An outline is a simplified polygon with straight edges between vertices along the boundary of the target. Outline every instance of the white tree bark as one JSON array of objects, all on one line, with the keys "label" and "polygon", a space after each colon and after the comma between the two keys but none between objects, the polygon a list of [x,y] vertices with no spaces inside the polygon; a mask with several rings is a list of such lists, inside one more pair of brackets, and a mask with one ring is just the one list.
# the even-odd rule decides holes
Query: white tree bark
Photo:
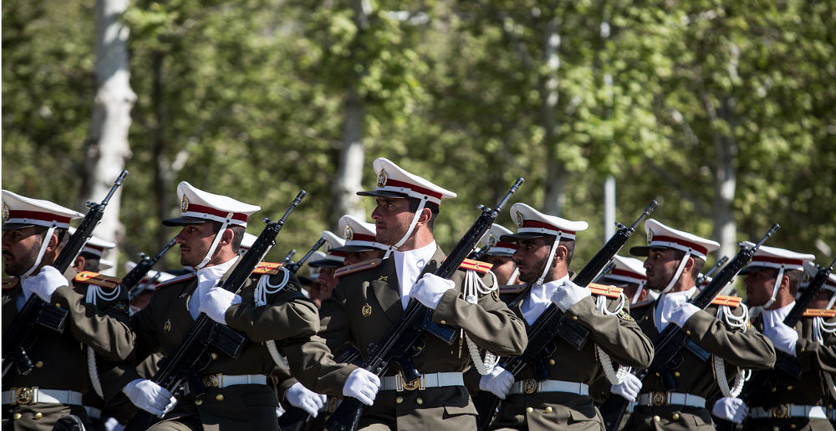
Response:
[{"label": "white tree bark", "polygon": [[[137,97],[130,86],[129,61],[127,43],[130,29],[119,20],[129,4],[129,0],[97,0],[95,5],[96,17],[96,59],[95,70],[97,82],[97,92],[95,97],[89,138],[85,156],[85,176],[82,199],[98,202],[102,200],[125,165],[125,161],[130,155],[128,133],[131,122],[130,112]],[[122,234],[122,226],[119,220],[121,193],[121,187],[113,196],[95,233],[98,237],[118,244]],[[103,258],[118,264],[118,250],[105,251]],[[116,274],[117,265],[103,273]]]},{"label": "white tree bark", "polygon": [[558,77],[560,62],[558,51],[561,41],[556,17],[547,25],[544,44],[544,60],[548,74],[541,81],[540,93],[543,101],[541,111],[541,119],[544,130],[544,140],[547,150],[547,160],[546,179],[544,195],[543,211],[547,214],[560,216],[565,203],[566,197],[565,189],[567,182],[567,175],[564,164],[557,159],[559,143],[556,135],[556,108],[559,100],[558,85]]}]

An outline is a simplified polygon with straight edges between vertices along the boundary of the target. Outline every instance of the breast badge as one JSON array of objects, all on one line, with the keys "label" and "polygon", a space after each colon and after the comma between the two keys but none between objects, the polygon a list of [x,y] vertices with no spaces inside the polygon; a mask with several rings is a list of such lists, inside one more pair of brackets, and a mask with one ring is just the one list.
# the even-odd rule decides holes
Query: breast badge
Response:
[{"label": "breast badge", "polygon": [[372,310],[371,306],[367,303],[362,306],[361,311],[363,317],[368,317],[372,314]]},{"label": "breast badge", "polygon": [[165,332],[169,332],[171,329],[171,324],[170,320],[166,320],[166,321],[163,326],[163,329]]}]

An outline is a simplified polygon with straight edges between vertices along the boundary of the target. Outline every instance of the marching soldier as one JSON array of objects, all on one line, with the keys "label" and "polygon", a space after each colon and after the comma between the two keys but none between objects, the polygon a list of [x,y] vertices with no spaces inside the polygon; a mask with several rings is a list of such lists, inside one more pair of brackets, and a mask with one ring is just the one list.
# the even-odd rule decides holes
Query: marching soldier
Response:
[{"label": "marching soldier", "polygon": [[503,236],[512,235],[511,231],[501,225],[494,223],[486,234],[482,237],[482,242],[489,247],[481,259],[492,265],[491,270],[497,278],[497,285],[501,287],[508,285],[516,285],[520,284],[518,279],[519,271],[512,257],[518,246],[512,242],[506,242],[499,240]]},{"label": "marching soldier", "polygon": [[[657,301],[633,307],[631,313],[646,334],[654,338],[671,323],[684,329],[694,343],[692,348],[701,349],[711,355],[709,360],[704,361],[687,349],[683,349],[673,371],[676,387],[671,391],[665,391],[661,377],[652,373],[642,381],[629,373],[623,383],[612,386],[612,392],[637,403],[626,427],[631,430],[680,430],[713,429],[711,413],[728,420],[741,420],[745,415],[745,408],[730,390],[742,376],[737,370],[745,368],[770,368],[775,362],[774,348],[767,338],[754,329],[749,322],[746,306],[740,303],[740,298],[721,297],[703,311],[687,302],[699,293],[695,283],[707,254],[720,248],[718,243],[689,233],[670,228],[654,220],[646,220],[647,246],[634,247],[629,251],[636,256],[644,256],[647,281],[646,287],[662,293]],[[711,405],[705,404],[708,399],[718,399]]]},{"label": "marching soldier", "polygon": [[[339,229],[343,233],[344,241],[344,245],[331,250],[334,252],[340,252],[345,254],[342,269],[355,264],[370,262],[378,262],[384,255],[388,248],[388,246],[377,241],[375,237],[376,233],[374,224],[361,221],[350,215],[345,215],[339,219]],[[340,276],[335,273],[335,278]]]},{"label": "marching soldier", "polygon": [[[367,267],[341,276],[331,298],[323,302],[321,336],[335,349],[349,342],[365,355],[371,343],[378,343],[398,320],[412,297],[433,310],[433,322],[462,328],[464,339],[459,336],[452,346],[430,335],[422,337],[423,343],[413,359],[422,376],[416,383],[406,382],[393,369],[381,379],[361,368],[352,371],[343,388],[343,393],[371,406],[360,420],[360,429],[435,430],[474,429],[477,412],[464,385],[462,373],[470,368],[472,355],[458,347],[466,345],[506,355],[521,354],[526,342],[523,324],[497,297],[489,279],[463,270],[457,271],[449,281],[431,274],[445,257],[433,237],[433,227],[442,199],[456,197],[453,193],[402,169],[387,159],[380,158],[373,161],[378,180],[377,189],[357,194],[376,197],[377,205],[371,216],[376,226],[376,241],[391,247],[381,265]],[[481,266],[465,264],[462,269]],[[484,368],[485,363],[473,363]]]},{"label": "marching soldier", "polygon": [[[230,273],[239,260],[238,250],[249,216],[261,208],[223,196],[202,191],[182,181],[177,188],[181,202],[181,217],[163,220],[166,226],[183,226],[177,238],[181,254],[181,264],[195,268],[196,272],[181,276],[160,285],[147,306],[132,317],[132,324],[137,337],[135,360],[138,364],[149,354],[159,349],[166,356],[176,348],[200,313],[204,313],[214,321],[241,332],[249,339],[237,360],[219,354],[201,373],[206,392],[196,398],[189,396],[176,399],[164,388],[151,381],[138,377],[136,368],[126,367],[122,377],[123,391],[135,406],[164,418],[150,429],[204,430],[277,429],[276,414],[277,401],[274,391],[266,385],[267,376],[281,359],[269,349],[274,340],[283,353],[287,355],[292,370],[296,370],[303,357],[302,348],[315,349],[309,342],[318,328],[318,316],[315,306],[301,295],[296,278],[286,270],[273,270],[268,266],[256,271],[237,294],[220,288],[220,280]],[[317,369],[299,370],[297,377],[320,375]],[[319,351],[323,356],[329,354],[323,344]]]},{"label": "marching soldier", "polygon": [[322,232],[321,237],[326,240],[325,247],[326,253],[324,258],[308,261],[309,268],[318,268],[317,278],[317,282],[310,286],[309,295],[310,298],[319,308],[325,299],[329,298],[337,283],[334,273],[339,268],[345,265],[344,261],[346,253],[337,249],[345,245],[345,240],[332,232],[327,230]]},{"label": "marching soldier", "polygon": [[518,225],[518,234],[501,236],[502,241],[517,243],[517,249],[513,256],[520,274],[520,280],[526,283],[523,290],[510,304],[510,308],[530,326],[549,306],[556,306],[569,317],[589,330],[591,338],[579,352],[562,339],[557,338],[555,351],[547,360],[548,380],[536,381],[530,367],[523,370],[523,375],[515,376],[498,366],[480,380],[479,389],[489,391],[503,399],[498,416],[492,426],[498,430],[543,430],[547,429],[598,430],[603,429],[603,421],[593,402],[588,386],[601,376],[617,381],[616,371],[617,365],[644,367],[650,364],[653,352],[651,343],[628,314],[628,303],[619,288],[579,287],[569,280],[569,266],[573,257],[576,232],[586,230],[587,222],[571,221],[541,213],[522,203],[512,205],[511,213]]},{"label": "marching soldier", "polygon": [[804,265],[813,261],[815,255],[798,253],[780,248],[761,246],[749,266],[740,273],[746,273],[745,283],[748,301],[751,306],[763,306],[763,312],[757,322],[759,328],[772,342],[775,347],[797,360],[803,371],[799,380],[784,375],[767,394],[756,394],[750,401],[749,419],[744,423],[744,430],[834,430],[828,419],[828,410],[832,410],[834,392],[833,377],[836,372],[836,339],[832,335],[836,327],[832,320],[836,313],[814,307],[827,305],[822,301],[813,302],[794,329],[782,323],[796,303],[795,298],[801,283]]},{"label": "marching soldier", "polygon": [[95,383],[88,373],[88,348],[105,360],[120,361],[127,358],[133,346],[133,336],[130,330],[126,294],[107,278],[88,277],[81,273],[77,278],[71,269],[64,275],[51,266],[69,239],[69,221],[83,215],[48,201],[29,198],[3,190],[3,252],[5,273],[13,278],[3,281],[3,328],[4,334],[31,295],[36,295],[43,300],[68,311],[68,323],[63,333],[42,329],[36,344],[26,350],[35,368],[26,375],[20,375],[13,365],[3,370],[3,430],[50,430],[60,418],[71,415],[87,423],[87,416],[82,406],[82,395],[93,391]]},{"label": "marching soldier", "polygon": [[600,283],[612,285],[622,288],[624,293],[630,300],[631,308],[635,306],[655,301],[658,297],[658,293],[645,288],[647,278],[645,269],[641,260],[635,258],[616,255],[613,259],[614,267],[612,271],[601,278]]}]

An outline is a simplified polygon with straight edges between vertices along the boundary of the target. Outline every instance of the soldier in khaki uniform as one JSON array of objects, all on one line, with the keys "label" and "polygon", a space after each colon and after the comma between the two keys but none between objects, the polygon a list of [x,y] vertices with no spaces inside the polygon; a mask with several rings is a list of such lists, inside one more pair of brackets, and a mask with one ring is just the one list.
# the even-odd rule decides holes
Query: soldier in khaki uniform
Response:
[{"label": "soldier in khaki uniform", "polygon": [[778,349],[797,360],[802,369],[801,379],[795,379],[785,375],[766,393],[756,394],[749,401],[749,417],[744,424],[744,430],[834,430],[828,419],[828,411],[833,403],[833,376],[836,371],[836,340],[832,335],[836,325],[832,323],[833,312],[812,308],[816,306],[827,306],[820,301],[812,304],[795,328],[788,327],[783,321],[796,304],[795,297],[801,283],[804,265],[813,261],[815,255],[798,253],[780,248],[761,246],[749,266],[740,272],[746,273],[745,284],[749,306],[763,306],[763,311],[756,324]]},{"label": "soldier in khaki uniform", "polygon": [[[740,370],[745,368],[758,369],[771,367],[775,361],[775,351],[769,340],[752,327],[748,320],[748,311],[739,298],[720,297],[704,310],[686,302],[698,294],[695,281],[704,263],[707,254],[718,249],[720,244],[686,232],[672,229],[652,219],[645,222],[649,245],[631,248],[631,255],[646,256],[645,265],[647,280],[646,288],[662,292],[657,301],[644,305],[633,306],[631,313],[646,334],[653,339],[671,323],[684,329],[694,343],[691,348],[711,355],[705,362],[686,348],[679,353],[671,370],[676,386],[672,391],[665,391],[661,375],[649,374],[641,383],[631,373],[623,383],[612,387],[612,392],[637,403],[625,429],[634,430],[714,430],[712,414],[730,420],[741,419],[745,414],[745,407],[740,399],[734,397],[733,388],[740,383]],[[708,406],[706,400],[718,400]]]},{"label": "soldier in khaki uniform", "polygon": [[3,190],[4,223],[3,228],[4,271],[13,278],[3,281],[2,310],[4,335],[30,295],[37,295],[42,299],[69,311],[67,326],[62,334],[42,328],[37,343],[26,351],[35,367],[28,375],[20,375],[13,364],[3,373],[3,430],[50,430],[59,418],[72,414],[86,423],[87,417],[81,403],[82,394],[92,392],[93,388],[88,371],[88,348],[104,359],[114,361],[124,360],[130,353],[134,341],[129,325],[126,293],[119,290],[116,284],[81,275],[71,282],[75,273],[70,269],[63,275],[51,266],[68,240],[69,222],[81,214],[47,201],[25,197]]},{"label": "soldier in khaki uniform", "polygon": [[492,265],[490,270],[496,277],[498,286],[515,285],[522,284],[518,278],[519,272],[513,259],[513,255],[517,249],[517,245],[512,242],[504,242],[499,239],[504,235],[512,235],[511,231],[495,222],[481,240],[488,248],[481,259]]},{"label": "soldier in khaki uniform", "polygon": [[[208,193],[183,182],[177,187],[181,201],[181,217],[162,221],[165,225],[184,226],[177,238],[181,253],[181,264],[195,268],[196,272],[179,277],[160,285],[147,306],[132,317],[132,324],[137,337],[135,360],[139,362],[157,349],[167,356],[176,348],[199,314],[204,313],[213,320],[243,333],[249,339],[237,360],[219,353],[200,374],[207,391],[197,398],[186,396],[175,400],[169,392],[152,381],[140,378],[135,367],[125,367],[123,391],[136,406],[156,415],[165,415],[162,421],[152,426],[151,430],[238,430],[242,429],[261,430],[278,429],[276,418],[277,401],[274,391],[266,384],[267,376],[281,359],[272,355],[268,349],[274,339],[300,378],[319,376],[318,361],[311,361],[305,370],[298,368],[303,359],[302,346],[316,351],[310,340],[318,328],[318,316],[315,306],[300,293],[296,278],[286,270],[272,271],[268,268],[255,273],[237,294],[220,289],[221,280],[233,270],[239,259],[237,252],[249,215],[260,209],[225,196]],[[330,354],[322,344],[318,351],[323,357]]]},{"label": "soldier in khaki uniform", "polygon": [[548,429],[603,430],[603,422],[593,402],[588,385],[605,375],[617,381],[616,369],[620,365],[642,367],[649,365],[653,352],[651,343],[629,316],[627,300],[618,288],[580,287],[569,281],[569,267],[574,253],[575,233],[587,229],[587,222],[571,221],[541,213],[522,203],[517,203],[511,207],[511,214],[518,224],[518,234],[501,236],[500,240],[509,242],[516,241],[517,247],[514,258],[526,287],[510,303],[511,309],[529,325],[533,324],[548,307],[556,306],[568,317],[589,330],[589,339],[579,352],[561,338],[555,340],[554,352],[545,361],[549,375],[547,380],[535,381],[532,367],[527,367],[521,375],[515,377],[500,367],[495,367],[490,375],[482,377],[478,387],[493,393],[504,400],[492,428],[499,430],[543,430]]},{"label": "soldier in khaki uniform", "polygon": [[[378,343],[398,321],[411,298],[434,310],[433,321],[463,329],[451,346],[431,335],[425,335],[413,360],[422,377],[414,386],[403,381],[394,368],[379,383],[369,378],[359,400],[367,404],[374,403],[360,420],[360,430],[453,430],[474,429],[476,410],[464,385],[462,373],[471,367],[473,356],[481,363],[478,350],[472,355],[470,349],[487,349],[497,354],[520,354],[527,341],[522,323],[496,296],[489,280],[474,272],[459,269],[449,281],[432,275],[445,256],[434,240],[432,228],[442,198],[452,198],[455,194],[404,170],[388,160],[380,158],[373,162],[378,179],[377,189],[359,194],[377,197],[377,206],[370,217],[375,220],[377,242],[392,246],[388,255],[380,264],[362,266],[340,277],[332,297],[324,302],[321,309],[322,329],[320,333],[334,349],[350,342],[365,356],[371,343]],[[480,268],[483,276],[487,268],[472,262],[462,268]],[[360,386],[346,382],[346,389]],[[382,386],[377,394],[377,385]]]}]

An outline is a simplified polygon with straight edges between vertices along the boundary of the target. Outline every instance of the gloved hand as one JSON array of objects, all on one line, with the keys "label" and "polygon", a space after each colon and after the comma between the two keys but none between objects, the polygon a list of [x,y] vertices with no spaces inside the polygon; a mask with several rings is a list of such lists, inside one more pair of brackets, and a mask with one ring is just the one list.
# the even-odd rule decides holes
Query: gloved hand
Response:
[{"label": "gloved hand", "polygon": [[177,400],[169,391],[150,380],[144,379],[135,379],[126,385],[123,390],[134,405],[156,416],[161,417],[173,409],[177,402]]},{"label": "gloved hand", "polygon": [[741,424],[748,414],[749,409],[740,398],[722,397],[714,405],[712,409],[712,414],[717,417],[739,424]]},{"label": "gloved hand", "polygon": [[617,394],[631,402],[636,401],[637,396],[642,387],[642,383],[640,379],[631,373],[627,373],[623,381],[618,384],[612,385],[611,390],[612,394]]},{"label": "gloved hand", "polygon": [[47,265],[42,268],[37,275],[32,278],[31,283],[32,286],[31,291],[45,301],[49,302],[54,292],[59,287],[68,285],[68,282],[61,272],[54,267]]},{"label": "gloved hand", "polygon": [[799,336],[797,332],[792,328],[786,325],[782,321],[777,324],[764,329],[763,334],[771,340],[775,348],[796,357],[796,346]]},{"label": "gloved hand", "polygon": [[454,288],[455,284],[452,280],[448,280],[437,276],[428,272],[418,281],[412,289],[410,295],[427,307],[432,309],[436,309],[442,297],[447,290]]},{"label": "gloved hand", "polygon": [[480,390],[489,391],[501,399],[505,399],[515,381],[513,375],[503,368],[497,365],[493,369],[490,373],[481,377],[479,384]]},{"label": "gloved hand", "polygon": [[670,318],[670,322],[674,323],[680,327],[684,327],[684,325],[691,316],[700,310],[700,308],[688,302],[684,302],[676,308],[673,311]]},{"label": "gloved hand", "polygon": [[326,395],[316,393],[308,389],[301,384],[297,382],[290,387],[286,393],[286,398],[289,403],[294,406],[303,409],[312,417],[316,417],[319,411],[325,404],[327,400]]},{"label": "gloved hand", "polygon": [[572,306],[584,298],[591,296],[591,292],[587,288],[581,287],[569,280],[566,280],[560,285],[551,297],[552,302],[562,311],[565,312]]},{"label": "gloved hand", "polygon": [[356,398],[366,405],[372,405],[377,393],[380,389],[381,383],[379,378],[374,374],[362,368],[358,368],[351,373],[346,381],[342,391],[343,395]]},{"label": "gloved hand", "polygon": [[240,296],[234,293],[218,287],[212,287],[200,300],[199,312],[204,313],[213,320],[222,324],[226,324],[225,315],[228,308],[235,304],[241,303],[242,300]]}]

